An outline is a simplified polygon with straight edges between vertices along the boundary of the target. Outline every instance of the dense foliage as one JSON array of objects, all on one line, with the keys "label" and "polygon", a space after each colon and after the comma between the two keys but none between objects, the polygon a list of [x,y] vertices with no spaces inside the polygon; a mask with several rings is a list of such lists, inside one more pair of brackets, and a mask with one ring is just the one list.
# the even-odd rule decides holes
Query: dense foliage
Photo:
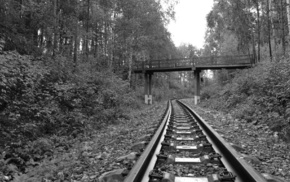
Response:
[{"label": "dense foliage", "polygon": [[[4,175],[13,174],[24,172],[25,168],[32,165],[31,161],[38,162],[48,156],[52,155],[54,146],[59,143],[62,145],[68,140],[59,141],[61,137],[79,138],[83,136],[87,137],[96,130],[111,123],[115,123],[121,118],[127,118],[126,112],[131,108],[139,108],[140,106],[138,99],[130,88],[128,82],[124,81],[115,75],[109,70],[105,69],[91,73],[89,67],[84,64],[80,73],[76,74],[71,74],[66,70],[56,70],[45,65],[41,59],[36,59],[30,56],[22,56],[15,52],[4,52],[0,57],[0,64],[2,68],[0,72],[0,135],[1,171]],[[54,136],[54,142],[48,138]]]},{"label": "dense foliage", "polygon": [[[43,180],[48,170],[55,172],[60,168],[72,169],[76,162],[71,162],[69,156],[61,159],[62,154],[68,152],[77,141],[88,137],[96,132],[101,128],[117,122],[121,119],[129,120],[128,111],[142,107],[143,98],[142,77],[133,81],[131,73],[133,64],[137,61],[144,61],[149,59],[166,58],[174,55],[177,51],[166,28],[167,23],[174,17],[174,10],[175,0],[156,1],[152,0],[58,0],[0,0],[0,143],[0,181],[39,181]],[[174,94],[164,95],[162,89],[167,89],[169,84],[160,85],[154,84],[161,89],[156,91],[157,101],[161,101],[166,97],[170,97]],[[162,8],[161,4],[166,2],[167,6]],[[28,171],[32,172],[27,176],[25,176]],[[36,167],[36,171],[29,170]]]},{"label": "dense foliage", "polygon": [[281,138],[290,141],[290,97],[289,93],[290,87],[289,77],[290,75],[290,64],[289,59],[281,59],[283,60],[272,62],[268,61],[264,61],[251,69],[241,71],[235,75],[233,79],[230,80],[223,86],[217,83],[209,86],[205,88],[201,98],[207,101],[203,103],[206,106],[219,110],[232,113],[237,118],[246,120],[248,122],[264,124],[268,125],[273,131],[279,132]]},{"label": "dense foliage", "polygon": [[71,0],[32,0],[28,1],[24,0],[0,0],[0,42],[4,41],[3,48],[4,51],[16,50],[21,54],[40,55],[44,54],[53,58],[56,64],[63,64],[63,60],[55,58],[62,56],[70,59],[69,64],[77,71],[79,63],[86,62],[92,66],[97,63],[103,62],[112,68],[118,68],[123,67],[127,70],[126,75],[130,81],[131,78],[130,72],[132,65],[135,61],[144,61],[150,58],[160,58],[168,55],[168,52],[174,52],[175,48],[171,40],[170,35],[165,26],[174,16],[173,6],[176,0],[165,0],[168,5],[166,9],[161,6],[162,1],[148,0]]},{"label": "dense foliage", "polygon": [[287,4],[289,4],[288,0],[229,0],[215,0],[213,8],[207,17],[208,29],[205,38],[206,38],[205,49],[204,53],[207,55],[250,54],[255,55],[257,62],[267,57],[273,58],[281,55],[285,56],[288,50],[287,41],[289,34],[289,19],[290,10]]},{"label": "dense foliage", "polygon": [[[51,179],[56,176],[60,179],[64,179],[63,174],[59,174],[57,170],[73,171],[81,162],[85,162],[82,149],[70,152],[73,145],[92,135],[101,128],[117,122],[121,119],[130,119],[128,110],[141,108],[143,100],[143,80],[142,75],[131,76],[133,63],[155,59],[216,55],[253,54],[260,63],[252,69],[241,71],[215,71],[213,80],[204,78],[202,100],[207,100],[204,105],[220,110],[233,113],[236,117],[254,123],[265,123],[280,134],[283,139],[290,141],[290,102],[289,88],[290,62],[287,58],[287,37],[288,33],[286,0],[271,1],[251,0],[215,0],[213,9],[207,16],[208,27],[204,49],[199,50],[191,45],[181,45],[178,49],[174,45],[166,26],[170,19],[174,19],[174,6],[178,0],[28,0],[0,0],[0,173],[0,181],[42,181],[47,174]],[[193,88],[192,80],[192,72],[153,74],[153,99],[158,102],[170,98],[191,97]],[[78,162],[70,160],[72,156],[78,159]]]},{"label": "dense foliage", "polygon": [[[54,130],[61,130],[60,128],[70,125],[70,129],[75,125],[83,125],[89,121],[98,120],[99,124],[103,121],[112,121],[121,114],[120,106],[126,106],[131,104],[132,98],[123,99],[130,94],[129,85],[106,69],[100,72],[89,73],[88,69],[78,74],[69,76],[67,74],[58,73],[53,69],[43,66],[39,60],[34,60],[28,56],[21,56],[14,52],[9,52],[1,56],[1,66],[5,69],[1,69],[1,121],[2,129],[7,129],[7,132],[1,132],[1,134],[10,134],[8,138],[16,140],[23,135],[30,137],[37,137],[44,134],[55,133]],[[69,134],[67,130],[62,132]],[[7,140],[6,137],[0,139]],[[13,133],[16,131],[21,133]]]},{"label": "dense foliage", "polygon": [[213,8],[207,17],[208,29],[206,35],[206,42],[202,54],[205,55],[223,55],[252,54],[258,64],[252,69],[240,71],[232,70],[219,70],[213,71],[214,79],[205,79],[202,96],[203,105],[234,114],[237,118],[244,119],[255,124],[261,123],[265,124],[274,131],[278,132],[283,139],[290,141],[289,110],[289,73],[289,58],[287,40],[289,36],[290,15],[289,0],[251,0],[247,1],[241,0],[225,0],[219,1],[215,0]]}]

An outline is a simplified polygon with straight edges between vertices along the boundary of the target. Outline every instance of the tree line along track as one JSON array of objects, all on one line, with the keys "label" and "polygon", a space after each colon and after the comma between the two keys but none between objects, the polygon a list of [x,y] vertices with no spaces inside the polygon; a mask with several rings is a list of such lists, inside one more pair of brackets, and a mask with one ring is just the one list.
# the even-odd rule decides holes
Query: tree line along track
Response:
[{"label": "tree line along track", "polygon": [[164,114],[159,126],[152,138],[124,181],[125,182],[266,182],[267,180],[251,166],[241,159],[235,150],[218,134],[195,112],[185,104],[177,100],[172,100],[168,102],[166,113]]}]

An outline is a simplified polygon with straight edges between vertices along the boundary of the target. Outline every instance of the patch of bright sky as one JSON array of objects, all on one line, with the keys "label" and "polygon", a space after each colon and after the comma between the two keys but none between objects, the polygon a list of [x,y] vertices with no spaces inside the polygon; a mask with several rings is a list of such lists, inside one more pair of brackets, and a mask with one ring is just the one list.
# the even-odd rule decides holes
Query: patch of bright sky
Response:
[{"label": "patch of bright sky", "polygon": [[206,20],[206,16],[211,10],[213,6],[213,0],[179,0],[179,3],[176,5],[175,10],[176,14],[175,15],[175,21],[171,21],[168,26],[168,29],[171,34],[172,39],[176,46],[183,44],[181,43],[187,44],[191,44],[198,48],[202,48],[204,44],[204,40],[207,24]]}]

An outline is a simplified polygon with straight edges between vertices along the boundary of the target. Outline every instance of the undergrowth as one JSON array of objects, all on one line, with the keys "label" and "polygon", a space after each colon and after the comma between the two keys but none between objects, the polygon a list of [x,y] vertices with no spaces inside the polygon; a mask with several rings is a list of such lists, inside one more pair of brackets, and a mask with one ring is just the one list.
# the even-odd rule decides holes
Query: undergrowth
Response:
[{"label": "undergrowth", "polygon": [[[65,159],[59,159],[58,152],[67,153],[75,140],[85,138],[99,129],[110,124],[117,123],[120,118],[129,118],[126,113],[130,110],[140,108],[142,105],[134,92],[130,87],[128,82],[123,80],[106,68],[92,70],[92,66],[86,63],[82,63],[78,66],[79,70],[75,71],[71,68],[60,64],[49,64],[50,59],[40,58],[36,58],[20,55],[16,52],[4,52],[0,57],[0,63],[1,67],[0,72],[0,181],[37,181],[41,181],[39,178],[45,176],[45,169],[58,171],[59,168],[68,166],[73,167],[74,165],[69,156]],[[42,168],[41,174],[38,169],[36,174],[26,174],[30,168]],[[30,180],[24,175],[30,175]],[[64,60],[57,60],[54,62],[61,62]]]},{"label": "undergrowth", "polygon": [[279,132],[279,136],[286,141],[290,141],[290,82],[289,78],[290,74],[290,59],[283,59],[275,61],[262,61],[253,68],[237,72],[234,78],[229,81],[228,83],[223,86],[219,84],[211,84],[204,89],[201,97],[203,101],[201,105],[228,113],[232,113],[236,118],[245,120],[248,122],[253,122],[256,124],[261,123],[265,123],[274,131]]}]

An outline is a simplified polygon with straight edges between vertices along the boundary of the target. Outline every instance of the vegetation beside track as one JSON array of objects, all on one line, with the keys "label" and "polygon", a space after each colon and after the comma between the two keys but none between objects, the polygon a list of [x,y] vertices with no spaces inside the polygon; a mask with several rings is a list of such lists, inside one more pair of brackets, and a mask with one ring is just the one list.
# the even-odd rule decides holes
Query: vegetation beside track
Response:
[{"label": "vegetation beside track", "polygon": [[[127,153],[131,145],[138,137],[147,132],[144,128],[156,121],[163,108],[159,105],[151,106],[145,106],[134,91],[129,87],[129,83],[105,68],[91,73],[87,64],[80,65],[83,70],[73,74],[70,69],[51,67],[46,66],[48,59],[37,60],[29,56],[22,56],[15,52],[5,52],[1,55],[0,63],[5,68],[0,70],[1,79],[0,92],[1,109],[0,126],[0,138],[1,142],[0,151],[0,181],[10,181],[21,182],[74,180],[79,181],[95,181],[101,173],[116,168],[112,164],[116,157]],[[152,111],[158,110],[157,115]]]},{"label": "vegetation beside track", "polygon": [[228,142],[233,146],[240,155],[258,171],[261,173],[266,173],[275,176],[283,181],[290,181],[290,168],[289,164],[290,160],[290,153],[289,155],[290,144],[280,139],[266,124],[258,123],[249,123],[245,120],[236,119],[230,114],[226,114],[222,112],[215,110],[207,108],[203,108],[194,105],[192,99],[185,99],[184,102],[190,106],[208,123]]},{"label": "vegetation beside track", "polygon": [[[55,178],[55,171],[61,169],[68,170],[76,164],[70,161],[74,148],[82,143],[84,138],[88,141],[92,140],[97,132],[104,132],[103,128],[110,126],[114,127],[127,121],[128,129],[134,121],[130,113],[139,112],[149,107],[143,104],[144,95],[142,86],[140,85],[133,90],[128,81],[123,79],[106,66],[98,65],[101,67],[92,72],[89,64],[85,63],[79,64],[79,70],[75,73],[71,68],[53,64],[55,62],[49,58],[43,57],[34,57],[26,55],[21,55],[15,51],[4,51],[0,56],[0,94],[0,180],[10,181],[26,174],[34,170],[32,176],[37,176],[37,181],[46,174],[50,174],[48,178]],[[177,86],[174,81],[157,80],[154,85],[155,89],[156,101],[160,103],[177,95],[188,95],[188,92]],[[57,167],[53,165],[59,161],[62,167]],[[168,88],[172,89],[168,92],[164,93]],[[24,181],[31,178],[26,176]],[[69,177],[72,172],[67,172]],[[67,155],[62,160],[63,155]],[[41,167],[43,170],[39,171]]]},{"label": "vegetation beside track", "polygon": [[256,124],[265,124],[269,126],[271,130],[277,133],[281,139],[290,142],[290,97],[289,93],[290,87],[290,83],[289,79],[290,73],[290,64],[289,59],[284,59],[269,61],[265,61],[261,62],[251,69],[245,70],[241,70],[229,79],[226,72],[222,73],[214,80],[208,80],[212,83],[204,87],[201,96],[201,106],[232,114],[232,116],[238,119],[244,120],[249,123]]},{"label": "vegetation beside track", "polygon": [[[77,73],[74,73],[68,68],[54,66],[49,63],[49,59],[39,58],[39,59],[28,56],[24,56],[20,55],[16,52],[4,52],[0,57],[1,70],[0,71],[0,137],[0,181],[4,179],[10,180],[12,176],[18,175],[27,171],[36,166],[42,166],[42,161],[58,160],[58,153],[67,153],[77,141],[88,137],[96,131],[111,124],[115,124],[124,119],[129,120],[130,116],[127,114],[132,110],[137,110],[144,107],[132,89],[130,89],[128,82],[121,79],[108,69],[98,70],[92,73],[89,70],[89,66],[85,64],[81,65],[83,69]],[[49,166],[51,162],[45,162],[47,166],[42,167],[47,170],[52,170],[53,166]],[[69,161],[69,156],[62,162],[66,165],[73,165]]]}]

